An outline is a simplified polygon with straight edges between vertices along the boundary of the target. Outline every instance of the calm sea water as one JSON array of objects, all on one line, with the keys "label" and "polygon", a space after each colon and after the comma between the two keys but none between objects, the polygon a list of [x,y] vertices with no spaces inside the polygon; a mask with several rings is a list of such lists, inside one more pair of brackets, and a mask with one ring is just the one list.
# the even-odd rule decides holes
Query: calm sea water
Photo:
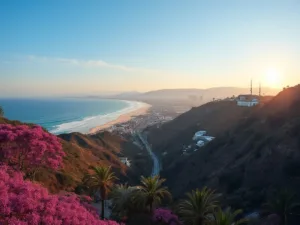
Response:
[{"label": "calm sea water", "polygon": [[63,133],[74,132],[74,131],[86,133],[92,128],[96,126],[101,125],[107,122],[115,119],[121,114],[138,107],[139,102],[134,102],[114,100],[86,99],[73,99],[70,98],[66,99],[0,99],[0,104],[3,108],[5,113],[5,118],[38,124],[42,126],[51,132],[56,134]]}]

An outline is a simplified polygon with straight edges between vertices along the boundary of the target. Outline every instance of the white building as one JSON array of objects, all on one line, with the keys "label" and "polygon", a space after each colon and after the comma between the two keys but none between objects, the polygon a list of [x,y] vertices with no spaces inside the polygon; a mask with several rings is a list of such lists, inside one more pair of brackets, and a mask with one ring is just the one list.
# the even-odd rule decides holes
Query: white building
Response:
[{"label": "white building", "polygon": [[129,167],[130,167],[130,162],[127,157],[121,157],[119,158],[122,163]]},{"label": "white building", "polygon": [[193,140],[197,140],[201,137],[206,134],[206,131],[197,131],[194,135]]},{"label": "white building", "polygon": [[203,139],[209,142],[213,140],[214,138],[215,140],[215,137],[209,136],[202,136],[201,140],[202,139]]},{"label": "white building", "polygon": [[203,142],[205,141],[200,141],[202,140],[198,141],[196,145],[199,147],[203,147],[205,143]]},{"label": "white building", "polygon": [[258,96],[252,95],[239,95],[237,98],[237,104],[238,106],[251,107],[259,104],[259,101]]}]

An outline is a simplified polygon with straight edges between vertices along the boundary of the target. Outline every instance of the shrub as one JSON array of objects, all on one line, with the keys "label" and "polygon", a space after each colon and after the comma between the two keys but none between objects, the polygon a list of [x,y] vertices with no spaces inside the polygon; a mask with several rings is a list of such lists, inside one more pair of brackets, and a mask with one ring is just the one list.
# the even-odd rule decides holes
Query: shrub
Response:
[{"label": "shrub", "polygon": [[26,125],[20,125],[14,126],[7,124],[0,124],[0,160],[16,169],[24,171],[27,174],[34,172],[37,168],[42,167],[50,168],[56,170],[62,166],[63,158],[65,154],[62,149],[62,147],[58,137],[49,133],[45,131],[39,126],[34,126],[30,127]]},{"label": "shrub", "polygon": [[175,225],[179,225],[182,224],[179,220],[177,215],[176,215],[171,211],[167,209],[166,209],[159,208],[154,210],[152,218],[153,222],[161,224]]},{"label": "shrub", "polygon": [[118,223],[111,221],[102,221],[98,219],[98,215],[93,207],[85,202],[91,199],[80,198],[76,195],[73,194],[69,196],[57,195],[50,195],[47,190],[39,185],[31,182],[23,180],[22,174],[13,170],[7,166],[0,166],[0,224],[40,225],[46,224],[59,225],[86,225],[90,224],[101,225],[118,225]]},{"label": "shrub", "polygon": [[70,186],[74,183],[74,179],[69,175],[64,173],[57,173],[55,174],[56,178],[60,184],[66,186]]}]

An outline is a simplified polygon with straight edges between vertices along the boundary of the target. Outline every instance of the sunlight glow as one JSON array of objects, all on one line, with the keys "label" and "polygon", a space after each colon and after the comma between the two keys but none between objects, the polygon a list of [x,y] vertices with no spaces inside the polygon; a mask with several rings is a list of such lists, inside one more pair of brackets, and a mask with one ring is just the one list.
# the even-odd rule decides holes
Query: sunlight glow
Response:
[{"label": "sunlight glow", "polygon": [[266,71],[265,76],[265,81],[263,81],[267,84],[265,85],[272,87],[277,88],[281,86],[282,86],[282,79],[281,75],[278,70],[277,70],[273,68],[270,68]]}]

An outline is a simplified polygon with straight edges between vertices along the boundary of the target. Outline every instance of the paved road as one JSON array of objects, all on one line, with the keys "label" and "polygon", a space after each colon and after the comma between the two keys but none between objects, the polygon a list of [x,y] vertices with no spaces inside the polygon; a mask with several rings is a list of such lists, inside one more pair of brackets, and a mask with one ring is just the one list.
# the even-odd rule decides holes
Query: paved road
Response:
[{"label": "paved road", "polygon": [[160,170],[160,166],[159,161],[157,157],[153,152],[151,147],[147,140],[147,138],[143,136],[140,132],[137,132],[137,134],[139,138],[145,147],[151,157],[153,161],[153,167],[151,175],[152,177],[158,175],[159,175]]}]

